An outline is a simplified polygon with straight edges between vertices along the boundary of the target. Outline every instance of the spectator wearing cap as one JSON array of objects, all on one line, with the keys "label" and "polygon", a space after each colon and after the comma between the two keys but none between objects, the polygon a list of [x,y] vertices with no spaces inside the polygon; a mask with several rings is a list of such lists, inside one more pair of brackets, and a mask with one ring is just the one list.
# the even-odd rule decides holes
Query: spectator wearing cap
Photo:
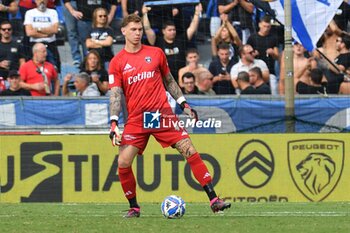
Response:
[{"label": "spectator wearing cap", "polygon": [[0,91],[0,96],[31,96],[31,94],[29,91],[22,88],[21,89],[20,82],[20,74],[15,70],[11,70],[9,73],[7,80],[8,80],[9,84],[9,88],[1,92]]},{"label": "spectator wearing cap", "polygon": [[76,91],[75,93],[69,91],[68,86],[69,82],[72,80],[73,76],[72,74],[67,74],[64,78],[64,82],[62,90],[62,94],[66,96],[88,96],[93,97],[100,96],[100,93],[95,83],[92,83],[91,80],[90,75],[85,72],[81,72],[81,73],[74,75],[74,84]]},{"label": "spectator wearing cap", "polygon": [[[27,62],[22,65],[19,70],[21,77],[21,87],[31,91],[32,96],[45,96],[53,94],[58,97],[59,93],[60,87],[60,82],[58,78],[57,72],[52,64],[46,61],[47,52],[45,44],[40,43],[36,43],[33,47],[33,58]],[[52,88],[52,83],[54,84]]]},{"label": "spectator wearing cap", "polygon": [[0,25],[0,36],[1,34],[0,45],[1,49],[0,50],[0,77],[6,78],[8,75],[8,71],[11,70],[18,70],[21,65],[25,63],[25,56],[23,52],[23,48],[21,44],[14,40],[13,39],[12,35],[13,29],[11,23],[8,21],[3,21]]}]

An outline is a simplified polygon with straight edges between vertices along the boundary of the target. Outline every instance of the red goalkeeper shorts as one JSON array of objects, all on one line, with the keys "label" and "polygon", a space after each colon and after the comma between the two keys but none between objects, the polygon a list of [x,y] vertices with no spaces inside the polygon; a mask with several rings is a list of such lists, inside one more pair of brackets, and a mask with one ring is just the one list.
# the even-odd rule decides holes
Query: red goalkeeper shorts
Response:
[{"label": "red goalkeeper shorts", "polygon": [[142,154],[148,142],[150,135],[153,135],[158,142],[163,146],[161,147],[167,147],[171,146],[175,144],[179,141],[185,138],[190,138],[187,132],[184,128],[180,128],[176,129],[176,128],[172,126],[168,128],[154,129],[144,129],[138,125],[126,124],[122,136],[121,145],[132,145],[138,148],[139,150],[138,154]]}]

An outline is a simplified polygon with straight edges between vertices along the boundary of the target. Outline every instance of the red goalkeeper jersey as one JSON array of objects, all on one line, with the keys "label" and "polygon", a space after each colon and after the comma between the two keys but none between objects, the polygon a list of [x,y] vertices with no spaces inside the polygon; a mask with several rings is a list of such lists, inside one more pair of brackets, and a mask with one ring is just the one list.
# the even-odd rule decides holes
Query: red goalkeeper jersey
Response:
[{"label": "red goalkeeper jersey", "polygon": [[155,112],[158,110],[163,114],[172,114],[171,108],[168,102],[165,88],[163,82],[163,77],[167,75],[170,71],[167,63],[166,56],[160,48],[143,45],[137,53],[129,53],[124,49],[117,54],[111,61],[109,67],[109,87],[120,87],[123,89],[126,100],[128,113],[128,125],[130,123],[142,126],[143,122],[143,112]]}]

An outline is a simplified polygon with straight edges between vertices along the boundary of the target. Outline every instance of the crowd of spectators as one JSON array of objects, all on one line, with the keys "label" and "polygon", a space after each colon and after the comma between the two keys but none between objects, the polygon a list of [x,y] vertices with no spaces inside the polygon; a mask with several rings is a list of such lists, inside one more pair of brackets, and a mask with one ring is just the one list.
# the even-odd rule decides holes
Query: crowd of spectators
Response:
[{"label": "crowd of spectators", "polygon": [[[143,0],[18,0],[2,0],[0,4],[0,95],[24,95],[41,96],[54,95],[103,96],[108,95],[108,63],[114,55],[113,47],[116,31],[111,25],[116,18],[136,13],[142,17],[144,28],[143,43],[161,48],[165,53],[172,74],[185,94],[208,95],[233,95],[254,94],[283,95],[285,91],[285,82],[284,46],[280,31],[284,28],[266,13],[269,6],[267,2],[262,2],[264,10],[255,6],[248,0],[210,0],[194,5],[180,5],[146,6]],[[296,94],[350,94],[350,35],[347,31],[350,17],[350,5],[344,0],[334,18],[318,43],[318,51],[308,52],[297,41],[293,42],[294,82],[294,90]],[[61,69],[61,60],[56,37],[59,30],[59,15],[57,11],[58,5],[62,8],[67,37],[74,66],[79,69],[79,73],[65,75],[60,83]],[[211,43],[209,47],[212,58],[207,64],[199,64],[201,52],[197,48],[197,32],[204,29],[199,26],[202,19],[209,23],[208,27]],[[14,26],[11,19],[17,14],[22,20],[23,38],[14,38]]]}]

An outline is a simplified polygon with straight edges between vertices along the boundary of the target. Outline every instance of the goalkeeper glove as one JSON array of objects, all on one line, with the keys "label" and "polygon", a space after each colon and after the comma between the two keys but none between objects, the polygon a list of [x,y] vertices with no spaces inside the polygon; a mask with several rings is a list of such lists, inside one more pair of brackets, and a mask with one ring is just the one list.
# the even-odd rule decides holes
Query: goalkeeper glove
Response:
[{"label": "goalkeeper glove", "polygon": [[185,101],[183,101],[180,105],[180,106],[184,113],[185,113],[189,116],[191,117],[189,118],[195,119],[196,123],[198,120],[198,116],[197,111],[196,111],[190,107],[190,105]]},{"label": "goalkeeper glove", "polygon": [[121,137],[122,139],[120,131],[118,127],[118,122],[115,120],[111,120],[111,125],[110,132],[109,136],[112,142],[112,145],[115,146],[120,146],[121,142]]}]

